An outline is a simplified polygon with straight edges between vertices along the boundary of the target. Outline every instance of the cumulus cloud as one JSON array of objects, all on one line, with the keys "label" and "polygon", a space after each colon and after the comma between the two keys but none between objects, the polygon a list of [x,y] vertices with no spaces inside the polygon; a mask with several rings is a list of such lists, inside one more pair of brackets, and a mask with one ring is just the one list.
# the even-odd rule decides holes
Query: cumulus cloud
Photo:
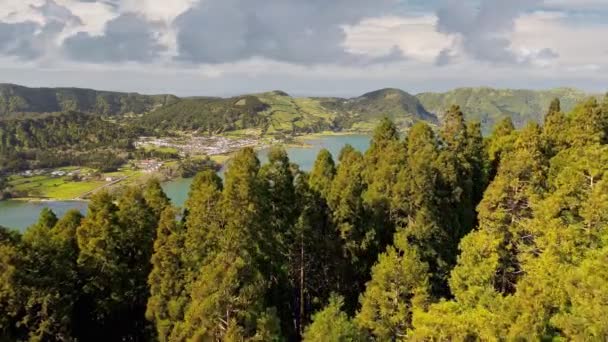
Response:
[{"label": "cumulus cloud", "polygon": [[[527,11],[535,8],[543,4],[543,0],[483,0],[479,6],[467,5],[458,0],[447,0],[444,5],[437,11],[438,23],[437,29],[442,33],[458,35],[460,39],[460,47],[465,53],[478,60],[501,64],[518,64],[531,62],[536,58],[557,57],[557,53],[548,49],[542,49],[539,53],[526,56],[519,55],[512,49],[510,37],[514,30],[516,19]],[[445,50],[438,56],[437,64],[445,64],[449,62],[449,57],[454,51]]]},{"label": "cumulus cloud", "polygon": [[76,60],[101,63],[106,62],[123,62],[130,61],[149,62],[154,60],[163,51],[164,47],[158,43],[154,31],[154,23],[148,22],[139,15],[132,13],[126,13],[108,22],[103,34],[99,36],[92,35],[84,32],[80,32],[75,35],[68,38],[63,42],[63,47],[68,56]]},{"label": "cumulus cloud", "polygon": [[59,5],[54,0],[47,0],[40,5],[30,5],[28,9],[32,18],[29,20],[14,22],[0,22],[0,53],[11,56],[15,56],[26,60],[30,60],[38,58],[46,53],[56,38],[63,30],[68,25],[77,25],[81,23],[80,19],[72,14],[67,8]]},{"label": "cumulus cloud", "polygon": [[[196,63],[227,63],[258,57],[285,62],[308,65],[327,63],[359,63],[373,60],[347,51],[344,45],[346,37],[344,26],[357,24],[363,19],[384,14],[396,4],[396,0],[378,0],[374,1],[362,0],[311,0],[307,1],[293,0],[270,0],[262,1],[240,0],[205,0],[190,9],[177,18],[175,25],[177,30],[178,60]],[[401,53],[393,49],[380,60],[384,61],[401,58]]]}]

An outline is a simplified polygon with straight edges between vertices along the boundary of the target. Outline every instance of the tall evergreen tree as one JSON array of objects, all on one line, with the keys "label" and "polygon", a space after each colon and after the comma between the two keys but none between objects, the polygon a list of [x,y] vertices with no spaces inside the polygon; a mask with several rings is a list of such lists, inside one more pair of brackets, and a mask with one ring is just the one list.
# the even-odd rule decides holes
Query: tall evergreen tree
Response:
[{"label": "tall evergreen tree", "polygon": [[263,210],[259,176],[260,164],[253,149],[247,148],[237,153],[231,163],[226,175],[226,185],[223,192],[222,201],[225,224],[217,253],[202,265],[199,276],[192,286],[191,295],[192,301],[187,310],[183,327],[179,339],[226,339],[236,336],[240,339],[255,336],[258,329],[257,322],[266,314],[265,299],[269,284],[267,269],[267,252],[259,248],[269,241],[268,231],[261,225]]},{"label": "tall evergreen tree", "polygon": [[118,205],[114,204],[113,198],[108,194],[103,192],[94,196],[90,202],[88,214],[77,232],[80,253],[78,263],[84,276],[84,296],[81,303],[82,317],[87,321],[77,324],[80,331],[78,335],[85,339],[93,338],[130,339],[144,338],[147,333],[146,328],[145,311],[148,294],[147,280],[151,267],[150,262],[157,223],[153,209],[146,204],[141,190],[129,187],[118,200]]},{"label": "tall evergreen tree", "polygon": [[168,341],[175,324],[183,319],[185,306],[188,300],[185,286],[187,269],[183,268],[182,257],[184,242],[184,232],[181,224],[176,221],[176,210],[168,206],[161,215],[154,244],[154,253],[151,258],[152,268],[148,280],[150,288],[150,296],[147,303],[146,318],[155,323],[158,341]]},{"label": "tall evergreen tree", "polygon": [[335,163],[330,152],[326,149],[322,149],[318,154],[310,174],[309,180],[311,189],[318,192],[323,198],[327,199],[331,190],[331,185],[336,172]]},{"label": "tall evergreen tree", "polygon": [[543,129],[543,138],[545,139],[549,156],[554,156],[562,150],[567,147],[568,141],[567,137],[568,125],[567,119],[561,110],[560,100],[556,98],[552,102],[548,112],[545,117]]},{"label": "tall evergreen tree", "polygon": [[396,234],[394,246],[388,247],[386,252],[380,255],[378,262],[372,269],[372,278],[367,284],[367,288],[361,299],[361,309],[356,318],[357,324],[369,330],[376,339],[384,341],[392,341],[405,339],[407,332],[411,327],[412,312],[414,307],[424,307],[428,301],[429,293],[428,264],[422,262],[415,248],[409,245],[406,234],[401,231]]},{"label": "tall evergreen tree", "polygon": [[307,327],[303,337],[303,341],[308,342],[337,341],[343,342],[350,341],[365,341],[366,337],[364,333],[360,331],[356,325],[342,309],[344,305],[344,298],[337,296],[333,296],[330,300],[328,306],[314,315],[312,324]]},{"label": "tall evergreen tree", "polygon": [[295,331],[301,336],[306,325],[310,322],[311,314],[326,305],[332,292],[339,292],[351,284],[346,283],[344,273],[348,265],[342,254],[342,246],[339,234],[332,225],[330,213],[326,203],[319,193],[311,189],[309,185],[308,176],[301,171],[296,177],[295,182],[299,215],[294,228],[289,257],[289,271],[290,281],[294,290],[293,302]]}]

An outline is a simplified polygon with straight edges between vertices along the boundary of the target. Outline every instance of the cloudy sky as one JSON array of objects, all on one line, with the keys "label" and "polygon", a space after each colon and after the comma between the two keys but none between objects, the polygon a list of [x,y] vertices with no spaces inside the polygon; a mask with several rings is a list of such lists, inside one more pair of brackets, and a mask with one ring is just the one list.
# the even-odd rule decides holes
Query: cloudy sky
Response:
[{"label": "cloudy sky", "polygon": [[349,96],[384,87],[397,87],[411,92],[442,91],[461,86],[481,86],[530,88],[575,87],[594,92],[608,90],[608,0],[0,0],[0,81],[33,86],[73,86],[147,93],[173,93],[179,95],[226,95],[280,89],[295,95],[326,95]]}]

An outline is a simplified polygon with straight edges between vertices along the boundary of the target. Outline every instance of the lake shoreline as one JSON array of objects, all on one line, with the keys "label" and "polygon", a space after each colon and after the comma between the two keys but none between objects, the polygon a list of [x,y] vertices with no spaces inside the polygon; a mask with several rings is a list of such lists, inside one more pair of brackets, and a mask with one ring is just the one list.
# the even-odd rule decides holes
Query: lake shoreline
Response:
[{"label": "lake shoreline", "polygon": [[[369,135],[371,132],[361,131],[324,131],[320,132],[293,136],[287,141],[278,141],[274,144],[270,144],[260,139],[258,144],[251,147],[257,152],[265,151],[274,146],[282,146],[286,148],[309,149],[316,148],[310,141],[333,137],[343,137],[365,135]],[[111,188],[117,185],[124,184],[127,179],[131,180],[135,180],[147,177],[155,177],[161,180],[162,183],[167,183],[183,178],[178,176],[170,176],[157,172],[156,173],[144,174],[123,179],[118,182],[112,182],[102,185],[97,188],[79,195],[73,198],[38,197],[34,196],[7,198],[0,201],[0,203],[5,202],[20,202],[37,203],[60,202],[89,202],[88,196],[103,188]],[[235,150],[230,152],[216,155],[209,155],[209,158],[217,163],[220,169],[224,168],[230,161],[236,152]],[[65,184],[78,183],[76,182],[71,182]]]}]

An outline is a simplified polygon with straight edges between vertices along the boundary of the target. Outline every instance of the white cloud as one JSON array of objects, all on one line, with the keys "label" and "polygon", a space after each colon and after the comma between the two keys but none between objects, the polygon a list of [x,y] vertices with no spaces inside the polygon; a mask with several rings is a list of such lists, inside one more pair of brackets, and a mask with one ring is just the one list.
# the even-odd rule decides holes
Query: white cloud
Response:
[{"label": "white cloud", "polygon": [[608,66],[608,54],[605,47],[608,46],[608,23],[589,23],[583,24],[570,22],[565,14],[553,12],[535,12],[523,16],[516,20],[516,26],[512,37],[512,44],[515,48],[530,50],[541,47],[546,47],[556,51],[559,55],[558,63],[569,68],[586,65],[597,65]]},{"label": "white cloud", "polygon": [[386,17],[364,20],[358,25],[345,27],[347,38],[344,44],[351,52],[375,55],[385,54],[395,46],[399,47],[408,58],[423,62],[432,63],[440,52],[453,44],[455,38],[436,31],[437,18],[433,15],[422,15],[417,17]]}]

